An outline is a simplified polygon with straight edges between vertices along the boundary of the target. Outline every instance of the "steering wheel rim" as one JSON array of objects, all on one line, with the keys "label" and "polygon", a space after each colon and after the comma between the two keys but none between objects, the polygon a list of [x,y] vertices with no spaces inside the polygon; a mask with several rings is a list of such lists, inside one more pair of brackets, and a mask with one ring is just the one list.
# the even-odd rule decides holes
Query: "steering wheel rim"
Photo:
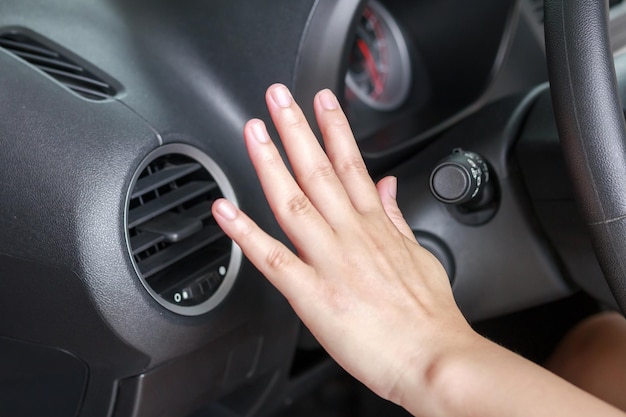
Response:
[{"label": "steering wheel rim", "polygon": [[545,0],[545,29],[547,58],[551,92],[559,136],[582,214],[589,231],[596,254],[604,275],[623,314],[626,314],[626,129],[623,110],[620,102],[613,59],[609,39],[608,1],[599,0]]}]

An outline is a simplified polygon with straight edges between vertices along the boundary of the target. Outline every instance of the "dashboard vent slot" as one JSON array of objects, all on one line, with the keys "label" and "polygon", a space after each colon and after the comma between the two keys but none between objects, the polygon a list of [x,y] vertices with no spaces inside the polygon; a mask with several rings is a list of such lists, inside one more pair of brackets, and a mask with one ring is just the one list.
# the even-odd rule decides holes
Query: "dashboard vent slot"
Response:
[{"label": "dashboard vent slot", "polygon": [[206,310],[197,306],[216,304],[208,302],[218,293],[233,266],[231,261],[233,244],[217,225],[211,214],[211,204],[224,195],[217,181],[204,164],[195,159],[192,155],[180,153],[188,148],[184,145],[174,145],[179,153],[165,153],[161,150],[142,164],[129,193],[126,223],[129,250],[136,270],[144,285],[158,302],[176,312],[188,315],[200,314]]},{"label": "dashboard vent slot", "polygon": [[90,100],[100,101],[112,98],[117,94],[115,88],[110,84],[98,77],[81,65],[24,33],[13,31],[12,32],[0,34],[0,48],[22,59],[50,76],[74,92]]}]

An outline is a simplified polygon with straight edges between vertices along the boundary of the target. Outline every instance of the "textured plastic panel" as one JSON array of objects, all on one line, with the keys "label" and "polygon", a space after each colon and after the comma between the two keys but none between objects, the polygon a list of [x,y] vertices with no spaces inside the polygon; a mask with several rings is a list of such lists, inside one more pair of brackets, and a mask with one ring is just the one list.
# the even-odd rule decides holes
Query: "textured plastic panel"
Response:
[{"label": "textured plastic panel", "polygon": [[[268,118],[263,98],[266,87],[276,81],[299,87],[307,82],[299,71],[320,57],[346,57],[352,14],[362,2],[326,0],[233,0],[172,2],[168,0],[4,0],[0,17],[0,28],[27,27],[65,48],[118,80],[125,88],[115,99],[96,104],[67,93],[66,89],[20,60],[0,50],[0,178],[5,180],[0,190],[0,295],[1,335],[66,349],[89,365],[90,376],[80,416],[101,417],[112,415],[118,380],[137,381],[140,375],[156,375],[152,387],[169,387],[171,374],[161,369],[175,369],[181,380],[197,381],[205,387],[223,383],[224,392],[245,384],[251,369],[246,356],[263,337],[263,365],[282,376],[277,381],[284,383],[300,325],[288,304],[250,264],[243,261],[237,281],[224,301],[209,313],[189,319],[165,310],[147,294],[136,275],[126,247],[123,213],[132,176],[147,154],[165,143],[191,144],[218,162],[239,198],[239,205],[273,235],[283,237],[266,203],[241,139],[243,124],[251,117]],[[536,261],[537,271],[526,284],[512,278],[503,282],[457,277],[455,288],[471,315],[483,317],[551,297],[562,287],[546,278],[553,270],[531,236],[521,248]],[[343,62],[320,62],[308,91],[296,88],[297,98],[309,104],[314,89],[340,86]],[[181,400],[155,390],[123,391],[130,405],[120,416],[153,406],[150,402],[163,400],[163,410],[171,409]],[[438,217],[433,224],[444,229],[445,242],[456,255],[460,244],[473,243],[477,235],[474,230],[452,245],[467,230],[449,227]],[[492,28],[506,25],[485,11],[490,4],[507,11],[509,2],[483,0],[472,15],[494,20]],[[199,354],[213,346],[229,358],[228,378],[216,371],[223,365]],[[399,1],[392,4],[445,10],[464,1],[435,3]],[[476,52],[491,58],[501,39],[484,39],[481,32],[473,45],[490,47]],[[517,299],[506,298],[504,292],[547,282],[541,293],[519,290]],[[445,65],[455,54],[441,54],[441,45],[433,44],[428,53]],[[408,181],[419,180],[423,172],[413,166],[402,168]],[[442,156],[434,151],[414,160],[419,165]],[[433,25],[414,30],[446,31],[432,18]],[[460,36],[448,33],[446,42],[454,43]],[[418,227],[420,211],[409,212]],[[212,395],[197,388],[205,403]],[[156,238],[148,236],[141,246],[152,245]],[[465,262],[458,267],[477,274],[475,264],[467,270]],[[493,299],[475,294],[486,288]],[[472,29],[472,20],[456,14]],[[213,366],[207,374],[197,364]],[[471,75],[451,67],[454,75]],[[459,133],[443,142],[458,142]],[[530,226],[524,217],[516,226]],[[492,68],[488,58],[482,67]],[[468,87],[461,79],[456,87]],[[459,56],[462,69],[467,60]],[[476,260],[468,255],[466,264]]]},{"label": "textured plastic panel", "polygon": [[[569,295],[572,290],[562,275],[548,242],[538,228],[521,180],[509,157],[523,120],[537,93],[525,97],[513,97],[487,107],[445,134],[416,157],[388,173],[399,177],[398,203],[414,232],[432,234],[442,241],[449,250],[447,262],[455,265],[453,289],[458,305],[469,320],[479,320],[534,306]],[[457,221],[443,204],[436,200],[430,192],[428,178],[437,161],[458,147],[478,153],[489,163],[493,180],[497,182],[500,193],[500,206],[494,217],[486,223],[479,226],[469,226]]]},{"label": "textured plastic panel", "polygon": [[[227,332],[245,341],[251,335],[242,328],[253,320],[273,335],[267,364],[286,374],[296,341],[299,323],[285,300],[247,263],[241,266],[240,279],[226,299],[212,313],[190,319],[167,311],[152,299],[137,278],[127,249],[124,228],[125,200],[132,177],[145,156],[165,142],[190,143],[219,162],[239,196],[241,205],[274,234],[278,230],[256,181],[241,140],[243,124],[248,117],[266,115],[262,92],[271,82],[292,80],[294,63],[312,2],[238,1],[191,1],[183,8],[173,1],[86,1],[37,0],[29,5],[17,0],[3,1],[0,28],[27,27],[84,59],[121,82],[126,89],[114,99],[95,103],[68,93],[66,89],[21,60],[0,49],[0,178],[11,179],[0,188],[0,283],[2,290],[0,335],[62,348],[78,356],[91,370],[80,416],[101,417],[110,415],[118,379],[131,377],[166,362],[171,363],[214,342]],[[278,19],[285,24],[273,24]]]},{"label": "textured plastic panel", "polygon": [[88,370],[85,364],[66,352],[59,350],[21,342],[0,337],[0,408],[3,414],[12,417],[48,416],[63,417],[75,417],[80,409],[87,382]]}]

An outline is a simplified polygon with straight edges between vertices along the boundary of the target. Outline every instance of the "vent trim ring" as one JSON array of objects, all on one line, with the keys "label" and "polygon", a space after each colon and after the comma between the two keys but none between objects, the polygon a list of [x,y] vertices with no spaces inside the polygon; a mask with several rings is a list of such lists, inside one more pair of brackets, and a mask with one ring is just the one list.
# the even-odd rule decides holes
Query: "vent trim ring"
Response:
[{"label": "vent trim ring", "polygon": [[142,285],[154,300],[170,311],[185,316],[196,316],[204,314],[216,308],[226,297],[231,291],[241,267],[243,255],[241,250],[235,242],[231,240],[230,258],[226,272],[221,283],[215,292],[206,300],[196,305],[186,306],[178,305],[163,298],[144,278],[133,255],[129,224],[129,209],[134,189],[141,175],[148,166],[159,158],[168,155],[181,155],[195,160],[212,176],[223,196],[238,207],[238,202],[233,188],[226,175],[215,161],[202,151],[190,145],[182,143],[170,143],[161,146],[152,151],[144,158],[136,170],[130,182],[125,201],[124,212],[124,230],[127,249],[133,268]]}]

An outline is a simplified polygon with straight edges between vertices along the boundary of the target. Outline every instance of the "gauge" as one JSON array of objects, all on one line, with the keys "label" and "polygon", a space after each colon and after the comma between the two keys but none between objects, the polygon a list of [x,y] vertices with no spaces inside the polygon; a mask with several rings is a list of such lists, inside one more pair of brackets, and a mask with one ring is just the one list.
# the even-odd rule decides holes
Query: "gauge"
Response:
[{"label": "gauge", "polygon": [[371,1],[366,6],[356,30],[355,40],[352,46],[346,78],[346,89],[367,105],[378,110],[393,110],[399,107],[407,97],[411,81],[411,69],[408,48],[401,31],[391,14],[379,2]]}]

